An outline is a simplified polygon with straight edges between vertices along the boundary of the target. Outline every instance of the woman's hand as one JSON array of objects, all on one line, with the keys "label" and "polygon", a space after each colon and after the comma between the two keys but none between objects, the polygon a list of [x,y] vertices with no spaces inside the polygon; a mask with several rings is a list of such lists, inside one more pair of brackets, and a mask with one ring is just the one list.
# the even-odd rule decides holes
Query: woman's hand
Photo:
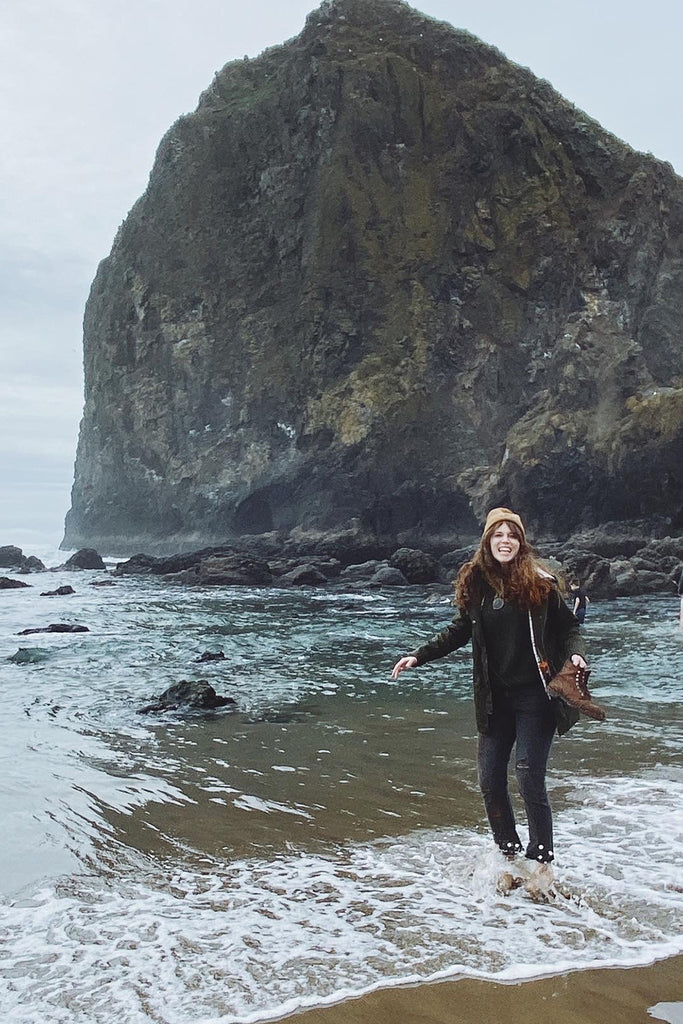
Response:
[{"label": "woman's hand", "polygon": [[577,654],[571,655],[571,660],[574,665],[580,668],[586,669],[588,667],[587,663],[583,657]]},{"label": "woman's hand", "polygon": [[417,665],[417,659],[413,656],[407,656],[400,659],[394,666],[391,676],[392,679],[397,679],[402,671],[413,668]]}]

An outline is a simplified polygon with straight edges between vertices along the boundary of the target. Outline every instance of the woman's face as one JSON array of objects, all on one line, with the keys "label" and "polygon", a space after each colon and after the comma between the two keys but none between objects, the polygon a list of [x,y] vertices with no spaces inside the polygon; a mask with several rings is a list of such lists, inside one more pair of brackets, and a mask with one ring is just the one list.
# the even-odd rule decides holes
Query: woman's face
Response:
[{"label": "woman's face", "polygon": [[520,541],[515,529],[506,522],[503,522],[496,527],[491,536],[489,541],[491,553],[494,559],[501,564],[508,564],[512,562],[520,551]]}]

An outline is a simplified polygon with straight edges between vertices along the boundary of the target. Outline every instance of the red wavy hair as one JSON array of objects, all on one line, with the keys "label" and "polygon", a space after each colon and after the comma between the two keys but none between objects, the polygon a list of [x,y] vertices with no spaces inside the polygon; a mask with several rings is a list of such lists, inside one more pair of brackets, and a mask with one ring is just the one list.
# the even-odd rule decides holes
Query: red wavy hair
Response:
[{"label": "red wavy hair", "polygon": [[462,566],[455,582],[457,605],[464,611],[472,601],[478,583],[482,580],[489,584],[496,594],[505,600],[516,604],[526,610],[540,605],[556,587],[556,581],[545,573],[541,562],[529,546],[516,524],[508,520],[504,520],[520,544],[519,552],[511,563],[502,564],[493,557],[490,544],[491,537],[502,522],[497,522],[483,534],[478,549],[473,558]]}]

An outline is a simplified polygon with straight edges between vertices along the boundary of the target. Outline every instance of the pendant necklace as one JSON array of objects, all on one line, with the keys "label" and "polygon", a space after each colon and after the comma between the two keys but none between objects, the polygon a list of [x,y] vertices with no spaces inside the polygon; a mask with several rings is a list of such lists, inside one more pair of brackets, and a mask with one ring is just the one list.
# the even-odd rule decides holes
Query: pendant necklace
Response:
[{"label": "pendant necklace", "polygon": [[503,598],[497,595],[492,602],[492,608],[495,610],[499,610],[503,608],[505,602]]}]

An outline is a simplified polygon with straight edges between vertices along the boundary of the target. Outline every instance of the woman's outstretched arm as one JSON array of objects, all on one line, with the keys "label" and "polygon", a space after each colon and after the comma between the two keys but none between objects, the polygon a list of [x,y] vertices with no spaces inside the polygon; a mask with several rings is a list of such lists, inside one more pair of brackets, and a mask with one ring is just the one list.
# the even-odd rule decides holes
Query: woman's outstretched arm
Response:
[{"label": "woman's outstretched arm", "polygon": [[410,654],[398,660],[392,672],[392,678],[396,679],[401,672],[440,658],[465,645],[472,636],[472,626],[468,613],[460,610],[455,615],[452,622],[440,633],[434,636],[419,648]]}]

